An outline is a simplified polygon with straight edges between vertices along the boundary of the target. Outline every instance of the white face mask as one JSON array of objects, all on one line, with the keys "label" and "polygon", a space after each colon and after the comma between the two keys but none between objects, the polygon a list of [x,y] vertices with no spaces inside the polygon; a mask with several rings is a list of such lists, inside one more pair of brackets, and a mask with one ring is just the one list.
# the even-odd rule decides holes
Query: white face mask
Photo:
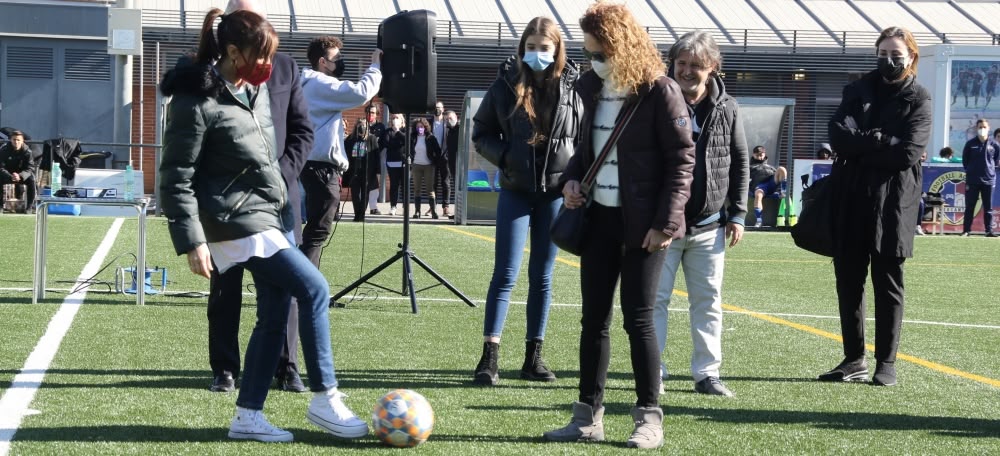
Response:
[{"label": "white face mask", "polygon": [[448,126],[451,127],[455,127],[457,124],[457,120],[455,119],[448,119],[447,122]]},{"label": "white face mask", "polygon": [[611,64],[607,62],[601,62],[594,60],[590,62],[593,70],[601,79],[607,80],[610,76],[613,68]]},{"label": "white face mask", "polygon": [[977,129],[979,137],[984,139],[988,137],[989,132],[988,128],[981,128]]}]

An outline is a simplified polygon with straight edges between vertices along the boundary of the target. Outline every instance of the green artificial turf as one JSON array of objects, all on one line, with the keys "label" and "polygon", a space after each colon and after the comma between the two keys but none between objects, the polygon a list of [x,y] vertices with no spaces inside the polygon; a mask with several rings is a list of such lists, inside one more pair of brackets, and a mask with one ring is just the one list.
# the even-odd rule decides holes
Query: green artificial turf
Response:
[{"label": "green artificial turf", "polygon": [[[366,284],[340,301],[347,306],[330,309],[330,321],[337,375],[354,411],[366,419],[379,396],[394,388],[412,388],[427,397],[436,412],[435,431],[427,443],[408,452],[439,454],[601,454],[622,452],[632,425],[628,412],[635,399],[626,335],[616,311],[606,403],[605,444],[552,444],[541,442],[540,433],[566,424],[577,389],[580,290],[576,257],[560,255],[553,281],[554,296],[545,343],[544,358],[560,379],[552,383],[533,383],[517,379],[524,351],[527,257],[514,293],[501,348],[501,384],[494,388],[473,387],[470,376],[481,352],[483,305],[493,264],[492,227],[412,226],[412,250],[480,306],[470,309],[442,286],[422,290],[438,282],[414,264],[419,313],[412,315],[407,297]],[[40,413],[26,416],[14,438],[10,454],[311,454],[342,450],[397,454],[370,437],[347,443],[319,431],[303,418],[310,395],[271,391],[265,410],[270,421],[295,433],[295,444],[266,444],[230,441],[225,437],[237,394],[209,393],[205,306],[208,281],[187,271],[184,258],[175,256],[162,218],[149,223],[147,263],[168,268],[168,291],[186,296],[150,295],[142,308],[134,305],[134,297],[106,292],[107,285],[93,285],[30,407]],[[691,349],[686,298],[681,292],[672,299],[666,362],[671,373],[661,400],[666,414],[664,452],[724,454],[991,454],[1000,449],[999,387],[903,361],[898,363],[900,385],[890,389],[861,384],[823,384],[812,379],[841,360],[839,341],[742,313],[725,313],[723,378],[737,396],[728,399],[694,394],[688,368]],[[995,348],[1000,342],[1000,317],[995,310],[1000,240],[950,237],[918,237],[917,256],[906,265],[907,310],[899,352],[998,382],[1000,371]],[[724,303],[839,335],[831,261],[796,249],[787,234],[751,232],[727,257]],[[401,237],[401,225],[340,223],[320,267],[336,292],[395,253]],[[43,332],[65,293],[50,293],[45,305],[31,306],[28,292],[0,291],[0,387],[6,388]],[[50,252],[50,280],[77,278],[110,224],[110,219],[57,219],[51,225],[53,239],[80,238],[59,252],[57,267]],[[115,267],[132,265],[135,221],[126,221],[104,263],[119,259],[95,279],[113,283]],[[18,245],[32,246],[33,218],[0,216],[0,231]],[[3,281],[31,281],[31,259],[3,257]],[[398,261],[372,282],[399,292],[403,265]],[[244,345],[253,326],[254,297],[246,295],[241,326]],[[683,275],[679,275],[675,288],[685,290]]]}]

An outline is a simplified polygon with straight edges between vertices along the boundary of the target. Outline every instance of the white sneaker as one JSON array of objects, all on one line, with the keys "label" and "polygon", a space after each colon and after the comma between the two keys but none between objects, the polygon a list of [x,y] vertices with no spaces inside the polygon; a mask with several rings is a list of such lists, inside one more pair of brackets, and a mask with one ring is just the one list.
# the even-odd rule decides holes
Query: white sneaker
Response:
[{"label": "white sneaker", "polygon": [[665,394],[665,390],[663,381],[662,378],[659,382],[659,395],[663,395]]},{"label": "white sneaker", "polygon": [[394,207],[393,206],[390,210],[389,215],[391,216],[395,216],[396,214],[396,208]]},{"label": "white sneaker", "polygon": [[310,403],[307,414],[307,419],[312,423],[324,429],[335,436],[343,438],[359,438],[368,435],[368,424],[360,419],[344,404],[343,400],[347,395],[337,390],[337,388],[333,388],[327,391],[315,393]]},{"label": "white sneaker", "polygon": [[763,227],[762,226],[762,220],[758,219],[759,220],[756,220],[754,227],[757,228]]},{"label": "white sneaker", "polygon": [[233,439],[254,440],[262,442],[293,442],[293,436],[290,432],[276,427],[269,423],[261,410],[253,410],[240,407],[237,407],[236,415],[233,419],[228,433],[228,437]]},{"label": "white sneaker", "polygon": [[916,235],[925,235],[925,232],[922,227],[918,225],[916,228],[915,233],[916,231]]}]

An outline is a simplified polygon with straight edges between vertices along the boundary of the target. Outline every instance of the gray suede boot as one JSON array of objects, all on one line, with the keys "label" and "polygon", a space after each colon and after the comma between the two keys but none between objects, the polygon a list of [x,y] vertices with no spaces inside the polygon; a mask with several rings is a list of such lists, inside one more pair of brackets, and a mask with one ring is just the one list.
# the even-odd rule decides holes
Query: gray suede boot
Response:
[{"label": "gray suede boot", "polygon": [[653,449],[661,447],[663,443],[663,431],[662,427],[663,413],[661,407],[634,407],[631,412],[635,425],[635,429],[626,443],[627,448]]},{"label": "gray suede boot", "polygon": [[573,402],[573,415],[569,424],[562,428],[543,433],[543,438],[548,441],[557,442],[582,442],[591,441],[595,442],[604,440],[604,431],[603,422],[604,406],[594,410],[590,405],[579,402]]}]

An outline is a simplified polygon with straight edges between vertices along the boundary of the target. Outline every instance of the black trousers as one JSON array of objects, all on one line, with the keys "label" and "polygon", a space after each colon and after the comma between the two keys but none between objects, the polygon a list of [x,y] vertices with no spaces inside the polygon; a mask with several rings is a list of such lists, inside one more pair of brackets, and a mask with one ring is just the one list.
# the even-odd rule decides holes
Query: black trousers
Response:
[{"label": "black trousers", "polygon": [[306,223],[303,229],[301,250],[310,260],[314,265],[319,266],[322,249],[329,236],[339,208],[341,188],[341,176],[333,164],[308,160],[300,176],[300,180],[305,191],[306,213]]},{"label": "black trousers", "polygon": [[352,175],[350,184],[352,205],[354,209],[354,221],[362,221],[368,210],[369,191],[376,190],[380,187],[379,179],[379,175],[374,167],[369,164],[358,161],[357,167],[355,171]]},{"label": "black trousers", "polygon": [[865,352],[865,322],[866,308],[865,285],[870,265],[875,304],[875,360],[885,362],[894,362],[899,343],[904,304],[903,266],[905,258],[874,255],[862,249],[848,251],[834,257],[834,264],[845,359],[853,360],[863,357]]},{"label": "black trousers", "polygon": [[587,244],[581,256],[581,286],[583,299],[581,324],[579,401],[598,408],[602,405],[610,360],[610,341],[609,332],[613,312],[615,288],[622,279],[619,288],[624,325],[629,339],[632,368],[636,384],[637,406],[646,407],[658,406],[659,356],[653,320],[653,309],[662,268],[666,257],[666,250],[649,253],[643,248],[624,248],[624,223],[621,209],[605,207],[593,202],[590,208]]},{"label": "black trousers", "polygon": [[[240,374],[240,358],[239,332],[242,302],[243,281],[244,267],[235,265],[220,275],[213,264],[210,282],[210,291],[207,308],[208,324],[209,359],[213,375],[217,376],[226,371],[235,378]],[[298,308],[295,298],[289,300],[290,311],[286,331],[285,343],[281,352],[275,376],[279,377],[290,371],[298,372],[297,348],[299,336],[298,325]]]},{"label": "black trousers", "polygon": [[980,200],[982,201],[982,209],[984,222],[984,226],[986,233],[993,233],[993,213],[992,202],[993,186],[979,183],[971,183],[967,182],[965,192],[965,208],[963,224],[963,232],[970,232],[973,223],[975,207]]},{"label": "black trousers", "polygon": [[389,185],[390,205],[394,208],[396,207],[401,197],[399,193],[401,188],[403,177],[403,167],[387,167],[387,172],[390,180]]},{"label": "black trousers", "polygon": [[451,175],[450,168],[447,163],[439,163],[435,165],[436,170],[435,175],[436,182],[434,186],[442,190],[436,194],[440,195],[438,199],[441,201],[443,209],[449,207],[449,202],[451,195]]}]

